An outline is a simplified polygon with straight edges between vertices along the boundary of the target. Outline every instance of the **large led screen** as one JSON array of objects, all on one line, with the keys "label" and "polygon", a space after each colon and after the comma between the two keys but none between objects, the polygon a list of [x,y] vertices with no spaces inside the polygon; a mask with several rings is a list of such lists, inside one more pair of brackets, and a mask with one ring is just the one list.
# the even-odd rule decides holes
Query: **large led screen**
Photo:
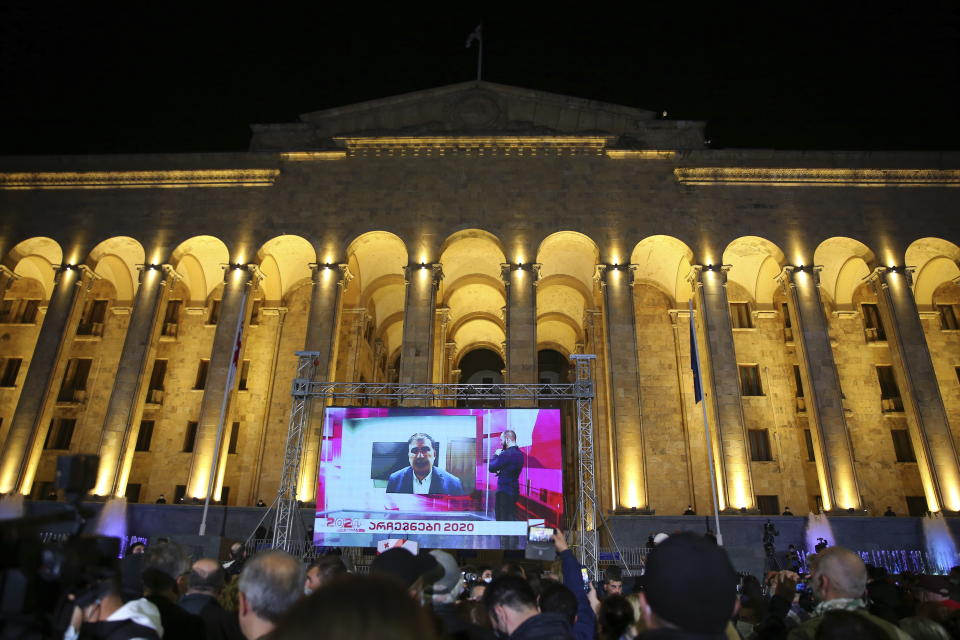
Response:
[{"label": "large led screen", "polygon": [[425,547],[464,548],[521,548],[525,542],[528,523],[560,528],[563,513],[561,427],[558,409],[376,408],[325,408],[317,490],[314,544],[332,546],[375,546],[379,540],[395,538],[413,540]]}]

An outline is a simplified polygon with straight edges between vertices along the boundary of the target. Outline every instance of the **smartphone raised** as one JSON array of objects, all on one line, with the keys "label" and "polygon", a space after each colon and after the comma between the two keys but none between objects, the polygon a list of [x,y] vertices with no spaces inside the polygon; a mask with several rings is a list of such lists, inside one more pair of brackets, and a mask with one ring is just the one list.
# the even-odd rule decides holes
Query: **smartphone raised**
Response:
[{"label": "smartphone raised", "polygon": [[528,541],[533,542],[552,542],[554,532],[553,528],[540,526],[530,526],[528,529]]}]

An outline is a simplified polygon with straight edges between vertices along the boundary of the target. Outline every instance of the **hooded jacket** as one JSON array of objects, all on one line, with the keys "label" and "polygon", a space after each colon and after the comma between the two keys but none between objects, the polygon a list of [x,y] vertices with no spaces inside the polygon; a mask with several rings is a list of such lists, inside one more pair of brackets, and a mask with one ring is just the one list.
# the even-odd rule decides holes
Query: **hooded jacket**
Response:
[{"label": "hooded jacket", "polygon": [[81,627],[78,635],[71,634],[72,626],[65,635],[65,640],[77,639],[82,640],[90,639],[105,640],[158,640],[163,637],[163,630],[159,611],[156,606],[144,598],[125,603],[104,621],[93,623],[84,623]]}]

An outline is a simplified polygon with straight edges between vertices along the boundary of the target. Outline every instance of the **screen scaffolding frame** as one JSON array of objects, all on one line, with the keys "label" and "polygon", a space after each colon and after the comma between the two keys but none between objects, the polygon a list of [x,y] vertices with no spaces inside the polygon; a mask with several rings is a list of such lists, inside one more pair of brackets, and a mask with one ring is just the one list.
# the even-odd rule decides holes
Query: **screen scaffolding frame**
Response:
[{"label": "screen scaffolding frame", "polygon": [[570,383],[506,384],[466,384],[454,383],[418,384],[351,382],[329,382],[317,380],[320,353],[299,350],[297,372],[292,385],[292,401],[279,488],[276,500],[272,547],[292,552],[300,546],[293,536],[294,523],[300,516],[297,497],[300,470],[306,436],[311,424],[311,414],[316,402],[322,408],[339,400],[394,401],[401,405],[417,402],[419,406],[440,408],[443,402],[498,401],[505,407],[525,404],[534,406],[541,400],[571,400],[575,403],[577,448],[577,483],[573,545],[581,562],[594,576],[598,575],[599,547],[594,436],[593,403],[595,396],[593,365],[597,356],[590,354],[571,354],[576,379]]}]

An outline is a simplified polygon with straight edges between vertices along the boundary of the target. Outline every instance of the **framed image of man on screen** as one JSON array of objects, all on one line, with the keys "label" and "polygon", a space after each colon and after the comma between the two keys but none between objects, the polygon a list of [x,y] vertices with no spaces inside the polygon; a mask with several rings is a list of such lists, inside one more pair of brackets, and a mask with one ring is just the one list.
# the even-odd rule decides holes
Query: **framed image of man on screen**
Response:
[{"label": "framed image of man on screen", "polygon": [[386,493],[433,494],[459,496],[464,494],[461,480],[456,476],[440,469],[435,466],[436,451],[435,440],[427,433],[415,433],[408,438],[409,458],[410,465],[391,474],[387,484]]}]

